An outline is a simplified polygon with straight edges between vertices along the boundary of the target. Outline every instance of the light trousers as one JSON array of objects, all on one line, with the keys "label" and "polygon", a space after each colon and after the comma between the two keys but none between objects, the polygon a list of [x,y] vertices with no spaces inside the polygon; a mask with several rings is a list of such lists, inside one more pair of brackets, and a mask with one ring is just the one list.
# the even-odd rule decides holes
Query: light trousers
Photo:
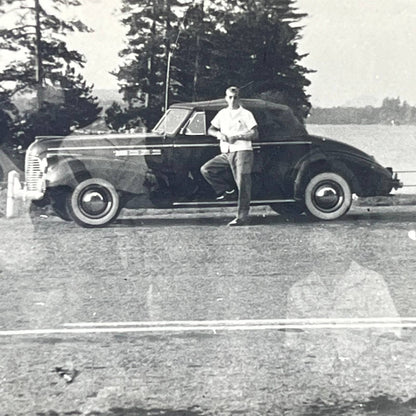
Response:
[{"label": "light trousers", "polygon": [[201,173],[206,180],[212,187],[217,194],[220,195],[234,187],[232,179],[234,179],[238,189],[238,210],[237,217],[241,219],[247,219],[250,207],[251,193],[251,175],[253,164],[253,150],[244,150],[227,153],[223,153],[206,162],[201,168]]}]

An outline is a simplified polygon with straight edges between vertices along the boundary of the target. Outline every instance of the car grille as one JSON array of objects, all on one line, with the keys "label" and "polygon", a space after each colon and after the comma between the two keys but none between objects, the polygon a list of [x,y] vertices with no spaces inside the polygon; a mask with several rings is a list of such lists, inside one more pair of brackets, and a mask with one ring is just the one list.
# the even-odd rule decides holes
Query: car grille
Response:
[{"label": "car grille", "polygon": [[25,165],[25,172],[26,186],[28,191],[42,191],[42,174],[40,166],[40,160],[38,157],[28,154]]}]

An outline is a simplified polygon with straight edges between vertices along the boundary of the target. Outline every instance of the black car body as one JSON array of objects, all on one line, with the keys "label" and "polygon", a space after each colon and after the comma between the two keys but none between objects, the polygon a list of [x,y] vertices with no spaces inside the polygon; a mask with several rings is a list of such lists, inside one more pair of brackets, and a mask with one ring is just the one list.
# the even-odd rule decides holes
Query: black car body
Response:
[{"label": "black car body", "polygon": [[[114,220],[122,208],[166,208],[231,206],[234,202],[217,202],[213,191],[200,173],[201,166],[219,152],[219,144],[216,138],[207,135],[207,130],[215,114],[226,105],[225,100],[173,104],[150,133],[115,134],[57,137],[38,137],[27,150],[25,171],[27,190],[37,205],[50,203],[60,217],[88,227],[102,226]],[[392,189],[400,186],[391,169],[382,167],[373,157],[349,145],[325,138],[310,135],[288,107],[260,100],[248,99],[242,101],[243,106],[253,112],[259,127],[259,139],[253,143],[254,155],[252,205],[269,205],[278,212],[286,214],[298,214],[305,212],[319,219],[330,220],[339,218],[349,210],[353,194],[360,196],[388,195]]]}]

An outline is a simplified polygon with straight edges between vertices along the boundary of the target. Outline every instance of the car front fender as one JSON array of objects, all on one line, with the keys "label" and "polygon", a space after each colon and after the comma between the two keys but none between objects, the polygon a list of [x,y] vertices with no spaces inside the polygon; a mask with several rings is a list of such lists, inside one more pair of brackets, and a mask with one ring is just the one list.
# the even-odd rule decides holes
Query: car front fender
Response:
[{"label": "car front fender", "polygon": [[83,180],[91,178],[102,178],[112,183],[117,190],[137,194],[147,193],[148,189],[145,185],[145,176],[149,169],[144,159],[133,163],[129,161],[121,159],[95,158],[65,158],[49,165],[45,176],[46,184],[48,188],[63,186],[73,188]]}]

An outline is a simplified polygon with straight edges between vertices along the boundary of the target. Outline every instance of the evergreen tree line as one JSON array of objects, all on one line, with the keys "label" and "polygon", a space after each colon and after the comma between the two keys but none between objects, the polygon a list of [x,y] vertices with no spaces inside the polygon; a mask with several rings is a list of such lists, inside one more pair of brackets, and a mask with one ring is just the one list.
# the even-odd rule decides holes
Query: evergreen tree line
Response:
[{"label": "evergreen tree line", "polygon": [[0,0],[0,20],[4,28],[0,29],[0,54],[10,57],[10,62],[0,70],[0,143],[26,148],[37,135],[67,135],[77,126],[84,126],[96,119],[101,110],[96,99],[92,94],[92,86],[80,75],[79,70],[85,63],[85,58],[78,52],[69,48],[65,40],[68,33],[77,31],[86,32],[91,30],[79,20],[64,18],[63,10],[81,5],[80,0]]},{"label": "evergreen tree line", "polygon": [[[309,98],[304,91],[309,82],[306,76],[311,71],[299,64],[303,57],[297,51],[300,34],[298,23],[306,15],[297,11],[294,0],[174,0],[122,0],[121,21],[127,30],[125,46],[120,52],[120,64],[113,74],[117,79],[124,104],[115,103],[105,112],[105,121],[112,130],[120,130],[142,126],[152,127],[167,105],[179,101],[205,100],[222,97],[227,86],[233,84],[241,87],[243,97],[257,97],[290,105],[301,120],[310,110]],[[0,69],[0,143],[26,148],[37,135],[66,135],[75,129],[85,127],[97,119],[102,109],[93,93],[93,86],[79,74],[86,60],[79,52],[69,48],[66,41],[68,33],[76,31],[87,32],[91,30],[82,21],[68,19],[65,9],[82,5],[80,0],[0,0],[0,22],[8,21],[6,27],[0,30],[0,54],[6,52],[13,58],[6,67]],[[18,107],[16,103],[23,101],[26,105]]]},{"label": "evergreen tree line", "polygon": [[[236,85],[241,88],[243,96],[265,98],[291,106],[301,120],[309,113],[310,105],[304,89],[310,83],[306,77],[310,71],[300,64],[302,57],[297,51],[300,28],[296,24],[307,15],[298,12],[294,6],[295,0],[202,0],[197,1],[183,0],[122,0],[122,22],[128,28],[126,46],[120,53],[123,62],[114,73],[128,108],[124,110],[115,104],[107,112],[107,122],[117,129],[128,118],[132,127],[144,118],[150,126],[158,119],[165,106],[171,102],[204,100],[222,97],[227,85]],[[167,101],[165,93],[168,89],[169,95]]]},{"label": "evergreen tree line", "polygon": [[391,124],[395,125],[400,124],[416,124],[416,107],[411,106],[405,101],[401,102],[400,98],[385,98],[380,107],[369,106],[358,108],[350,107],[318,108],[312,108],[308,119],[308,123],[313,124]]}]

